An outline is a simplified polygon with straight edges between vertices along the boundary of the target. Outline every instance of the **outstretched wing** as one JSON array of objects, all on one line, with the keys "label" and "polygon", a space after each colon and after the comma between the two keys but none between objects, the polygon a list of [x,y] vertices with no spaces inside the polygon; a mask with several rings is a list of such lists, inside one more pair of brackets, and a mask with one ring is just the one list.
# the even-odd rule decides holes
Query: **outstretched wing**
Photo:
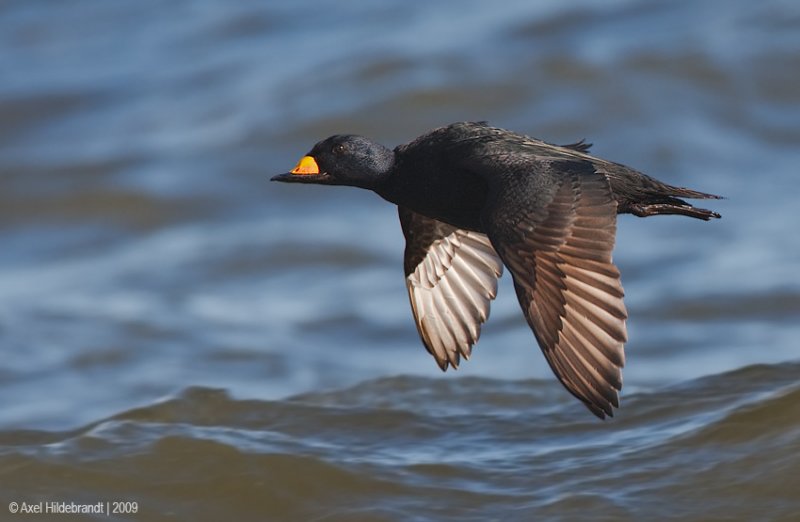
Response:
[{"label": "outstretched wing", "polygon": [[607,179],[587,162],[556,161],[542,164],[541,170],[550,182],[543,185],[551,188],[539,205],[532,205],[526,199],[509,193],[494,199],[496,208],[489,209],[487,226],[490,238],[512,275],[520,305],[553,371],[565,387],[599,417],[613,416],[613,407],[619,407],[618,391],[622,388],[623,345],[627,338],[625,323],[627,317],[619,271],[612,262],[612,251],[615,240],[617,208]]},{"label": "outstretched wing", "polygon": [[491,300],[496,296],[497,282],[502,273],[502,264],[486,235],[452,226],[400,206],[399,215],[406,242],[404,265],[407,287],[414,317],[421,339],[442,370],[451,365],[456,369],[462,356],[469,359],[471,348],[478,340],[482,323],[488,318]]}]

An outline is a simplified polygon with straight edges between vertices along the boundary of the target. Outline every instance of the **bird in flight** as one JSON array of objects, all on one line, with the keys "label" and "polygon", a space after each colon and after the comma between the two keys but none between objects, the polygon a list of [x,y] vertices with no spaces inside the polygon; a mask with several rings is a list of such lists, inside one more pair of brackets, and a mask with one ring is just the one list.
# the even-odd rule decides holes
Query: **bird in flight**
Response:
[{"label": "bird in flight", "polygon": [[678,214],[704,220],[721,217],[715,212],[693,206],[680,198],[717,199],[721,197],[666,184],[626,166],[591,156],[586,142],[558,146],[479,122],[461,122],[438,128],[392,150],[358,135],[335,135],[317,143],[290,172],[272,177],[272,181],[353,186],[370,190],[397,206],[405,239],[404,270],[411,307],[420,338],[441,369],[458,366],[461,357],[468,359],[489,313],[504,266],[510,271],[521,309],[549,365],[563,386],[601,419],[613,415],[613,408],[619,408],[627,317],[619,271],[612,261],[617,214],[630,213],[640,217],[664,214]]}]

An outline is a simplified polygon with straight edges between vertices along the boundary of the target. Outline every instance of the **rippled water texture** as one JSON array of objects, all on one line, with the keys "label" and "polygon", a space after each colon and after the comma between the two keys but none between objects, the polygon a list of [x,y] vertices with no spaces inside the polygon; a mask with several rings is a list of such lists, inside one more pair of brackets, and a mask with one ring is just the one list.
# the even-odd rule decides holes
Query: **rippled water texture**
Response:
[{"label": "rippled water texture", "polygon": [[[800,252],[796,183],[800,158],[800,8],[792,1],[687,1],[477,2],[239,2],[17,2],[0,2],[0,521],[9,518],[8,503],[137,501],[137,515],[97,516],[109,520],[499,520],[799,519],[800,453]],[[555,382],[520,313],[506,279],[474,356],[456,372],[440,373],[414,330],[402,275],[403,240],[393,207],[356,189],[270,185],[268,176],[286,171],[319,139],[334,133],[361,133],[395,146],[431,128],[458,120],[482,120],[558,143],[587,138],[597,155],[627,164],[666,181],[727,196],[711,204],[724,218],[711,224],[677,217],[619,218],[615,260],[622,271],[630,320],[622,406],[614,420],[599,422]]]}]

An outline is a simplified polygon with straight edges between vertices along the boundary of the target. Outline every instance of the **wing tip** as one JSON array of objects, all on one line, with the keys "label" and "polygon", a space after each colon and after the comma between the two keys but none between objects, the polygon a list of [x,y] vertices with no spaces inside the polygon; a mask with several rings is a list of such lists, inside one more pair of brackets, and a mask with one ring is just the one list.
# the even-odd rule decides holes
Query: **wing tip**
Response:
[{"label": "wing tip", "polygon": [[584,404],[595,416],[604,421],[608,420],[614,417],[614,408],[619,408],[619,401],[615,400],[616,404],[611,403],[601,404],[594,403],[581,399]]}]

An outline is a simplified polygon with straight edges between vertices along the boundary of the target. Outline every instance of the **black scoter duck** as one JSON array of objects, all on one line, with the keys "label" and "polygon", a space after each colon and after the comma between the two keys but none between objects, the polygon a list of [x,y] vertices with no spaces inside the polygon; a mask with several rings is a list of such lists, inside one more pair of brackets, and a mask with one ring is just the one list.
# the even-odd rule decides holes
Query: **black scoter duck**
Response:
[{"label": "black scoter duck", "polygon": [[397,206],[405,240],[404,271],[413,314],[420,337],[442,370],[458,366],[461,357],[468,358],[479,336],[505,264],[511,274],[520,306],[551,368],[562,384],[598,417],[613,416],[613,407],[619,407],[627,316],[619,271],[612,261],[617,213],[629,213],[642,217],[663,214],[677,214],[705,220],[721,216],[712,211],[695,207],[679,198],[716,199],[720,196],[668,185],[631,168],[590,155],[584,142],[559,146],[481,123],[463,122],[439,128],[392,150],[359,135],[335,135],[316,144],[291,172],[273,177],[273,181],[353,186],[371,190]]}]

